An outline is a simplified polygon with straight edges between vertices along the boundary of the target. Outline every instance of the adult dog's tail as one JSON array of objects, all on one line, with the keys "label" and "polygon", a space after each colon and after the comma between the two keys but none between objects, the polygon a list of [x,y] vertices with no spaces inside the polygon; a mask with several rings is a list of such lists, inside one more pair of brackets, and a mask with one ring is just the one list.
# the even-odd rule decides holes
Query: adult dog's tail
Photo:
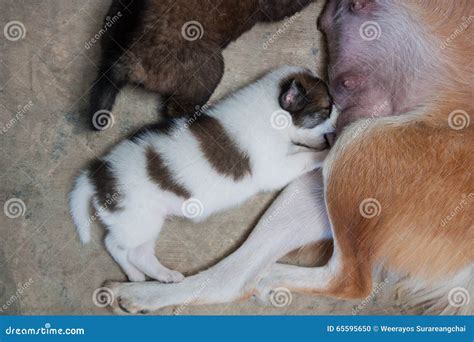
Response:
[{"label": "adult dog's tail", "polygon": [[87,171],[83,171],[80,176],[76,180],[73,189],[70,194],[69,202],[71,215],[81,242],[86,245],[90,240],[90,229],[91,219],[89,215],[89,209],[92,197],[94,194],[94,188],[91,182]]}]

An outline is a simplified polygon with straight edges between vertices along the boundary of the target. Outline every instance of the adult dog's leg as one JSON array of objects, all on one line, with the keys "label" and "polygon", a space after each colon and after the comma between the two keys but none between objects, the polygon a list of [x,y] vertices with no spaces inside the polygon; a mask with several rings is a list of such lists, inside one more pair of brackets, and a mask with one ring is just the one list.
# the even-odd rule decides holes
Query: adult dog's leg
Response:
[{"label": "adult dog's leg", "polygon": [[153,310],[172,305],[207,304],[228,302],[250,296],[264,271],[287,253],[297,248],[325,238],[330,236],[323,198],[322,177],[320,173],[312,172],[302,177],[289,185],[267,211],[245,243],[231,255],[209,269],[196,275],[185,278],[181,283],[173,284],[163,284],[156,282],[130,283],[110,283],[106,285],[113,290],[115,299],[113,306],[116,311],[123,311],[131,313]]},{"label": "adult dog's leg", "polygon": [[[261,279],[255,292],[267,299],[273,288],[282,287],[295,291],[333,296],[341,298],[359,298],[367,295],[371,292],[373,266],[377,264],[413,279],[423,280],[423,287],[436,286],[454,278],[473,264],[471,243],[465,237],[472,233],[472,217],[467,212],[456,216],[455,229],[443,229],[442,225],[444,213],[452,211],[452,206],[472,188],[472,179],[468,171],[474,167],[473,159],[467,157],[465,147],[468,141],[474,142],[473,132],[466,129],[453,132],[452,128],[424,122],[416,114],[391,118],[378,118],[368,126],[362,120],[354,124],[341,135],[325,161],[324,172],[325,195],[334,243],[334,253],[328,264],[318,268],[308,268],[274,264]],[[427,203],[425,198],[437,199]],[[448,113],[449,107],[441,112]],[[430,181],[426,181],[428,174]]]}]

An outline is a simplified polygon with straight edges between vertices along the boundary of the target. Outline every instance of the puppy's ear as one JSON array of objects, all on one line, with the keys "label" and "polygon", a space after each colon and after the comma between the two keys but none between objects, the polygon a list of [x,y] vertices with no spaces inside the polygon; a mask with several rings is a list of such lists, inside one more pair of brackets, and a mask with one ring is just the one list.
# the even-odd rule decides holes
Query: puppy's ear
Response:
[{"label": "puppy's ear", "polygon": [[287,85],[282,87],[282,90],[279,101],[281,108],[289,112],[297,112],[303,109],[306,105],[308,101],[306,97],[305,90],[300,83],[293,79],[292,81],[287,83]]}]

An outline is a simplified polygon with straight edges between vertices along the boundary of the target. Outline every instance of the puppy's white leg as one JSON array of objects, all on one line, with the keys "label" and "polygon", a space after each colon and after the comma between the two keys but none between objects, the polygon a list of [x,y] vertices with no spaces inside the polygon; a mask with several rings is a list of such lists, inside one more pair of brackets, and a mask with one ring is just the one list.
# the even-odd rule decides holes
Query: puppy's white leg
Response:
[{"label": "puppy's white leg", "polygon": [[165,283],[173,283],[181,281],[184,277],[179,271],[171,270],[161,264],[158,260],[155,255],[155,242],[156,241],[152,240],[130,250],[129,250],[128,254],[128,258],[130,262],[147,275],[152,278]]},{"label": "puppy's white leg", "polygon": [[145,281],[145,274],[132,265],[128,259],[127,254],[128,256],[128,250],[122,247],[117,244],[113,235],[109,233],[105,239],[105,245],[108,251],[113,258],[119,265],[126,274],[129,280],[133,282],[141,281]]},{"label": "puppy's white leg", "polygon": [[311,172],[298,179],[288,186],[267,211],[245,243],[234,253],[206,271],[190,277],[185,278],[182,282],[175,284],[162,284],[154,282],[138,283],[110,283],[106,286],[110,287],[114,292],[116,300],[113,305],[115,310],[135,313],[144,310],[153,310],[172,305],[206,304],[227,302],[246,297],[251,295],[263,271],[289,252],[299,247],[329,237],[328,224],[322,197],[322,178],[320,173]]}]

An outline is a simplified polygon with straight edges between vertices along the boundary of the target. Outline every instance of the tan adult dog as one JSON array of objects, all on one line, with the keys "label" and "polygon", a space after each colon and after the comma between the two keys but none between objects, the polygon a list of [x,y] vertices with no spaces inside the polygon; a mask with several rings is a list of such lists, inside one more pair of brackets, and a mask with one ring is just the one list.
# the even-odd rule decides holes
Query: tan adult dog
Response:
[{"label": "tan adult dog", "polygon": [[[273,289],[284,287],[291,291],[348,298],[363,298],[371,292],[373,272],[380,266],[409,280],[403,284],[411,293],[411,305],[428,304],[427,312],[446,313],[468,309],[469,294],[473,287],[474,189],[474,131],[471,117],[473,110],[473,0],[407,1],[338,0],[328,2],[320,19],[320,28],[327,36],[330,62],[329,77],[331,92],[342,113],[339,119],[340,136],[326,161],[322,174],[310,174],[290,185],[262,218],[246,242],[234,253],[206,271],[186,278],[179,284],[141,283],[108,283],[115,295],[114,309],[133,313],[148,311],[171,305],[220,303],[232,301],[254,295],[267,299],[275,294]],[[285,254],[300,247],[329,237],[334,239],[334,252],[326,266],[314,268],[299,267],[275,263]]]}]

